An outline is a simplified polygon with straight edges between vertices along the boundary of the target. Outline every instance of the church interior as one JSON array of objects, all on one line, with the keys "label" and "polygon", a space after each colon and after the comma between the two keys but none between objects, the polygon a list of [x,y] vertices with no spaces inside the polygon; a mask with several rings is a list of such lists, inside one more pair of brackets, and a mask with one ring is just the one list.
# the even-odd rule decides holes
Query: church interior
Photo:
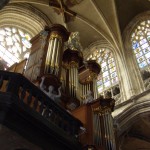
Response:
[{"label": "church interior", "polygon": [[1,0],[0,5],[0,144],[1,150],[150,150],[150,0]]}]

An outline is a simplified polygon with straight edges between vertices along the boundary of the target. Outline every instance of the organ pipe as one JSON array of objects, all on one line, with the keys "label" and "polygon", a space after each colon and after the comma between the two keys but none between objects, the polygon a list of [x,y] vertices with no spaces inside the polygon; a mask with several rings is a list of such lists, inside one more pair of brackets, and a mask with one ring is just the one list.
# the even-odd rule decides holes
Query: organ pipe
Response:
[{"label": "organ pipe", "polygon": [[100,102],[100,106],[94,109],[93,110],[93,126],[95,127],[94,132],[93,139],[94,137],[94,144],[96,145],[105,147],[106,150],[116,150],[116,146],[114,133],[113,128],[113,122],[111,114],[112,109],[114,106],[114,100],[112,99],[107,99],[109,100],[103,99],[101,99]]},{"label": "organ pipe", "polygon": [[70,63],[69,72],[69,91],[71,96],[73,97],[77,97],[77,93],[75,92],[77,92],[78,82],[78,75],[77,64],[72,63],[71,65]]},{"label": "organ pipe", "polygon": [[56,24],[54,24],[49,30],[48,28],[50,36],[49,37],[49,43],[46,57],[45,64],[45,69],[44,73],[47,74],[52,74],[57,76],[58,78],[59,74],[59,70],[60,72],[59,68],[62,66],[60,66],[62,59],[60,56],[62,56],[63,50],[63,42],[67,41],[69,37],[69,33],[68,32],[63,26]]}]

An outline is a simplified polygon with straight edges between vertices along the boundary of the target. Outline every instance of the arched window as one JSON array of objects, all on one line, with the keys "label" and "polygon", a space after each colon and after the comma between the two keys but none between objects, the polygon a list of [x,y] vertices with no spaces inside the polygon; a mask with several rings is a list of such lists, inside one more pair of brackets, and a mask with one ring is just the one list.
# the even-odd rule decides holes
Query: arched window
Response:
[{"label": "arched window", "polygon": [[131,36],[132,48],[136,58],[138,65],[140,69],[144,69],[148,67],[149,67],[150,63],[150,20],[145,20],[147,21],[143,21],[139,23],[134,31]]},{"label": "arched window", "polygon": [[[118,84],[118,77],[117,75],[115,62],[112,54],[110,50],[106,48],[102,48],[100,49],[95,51],[86,59],[90,60],[88,59],[98,60],[96,61],[100,64],[101,68],[101,71],[98,77],[97,85],[98,87],[98,93],[104,93],[102,92],[106,91],[112,87]],[[110,96],[114,95],[111,90],[110,92]]]},{"label": "arched window", "polygon": [[0,28],[0,58],[4,60],[6,63],[7,67],[9,67],[14,64],[14,63],[19,62],[24,59],[28,57],[30,51],[31,45],[29,41],[31,38],[31,36],[29,34],[22,30],[14,27],[3,27],[5,28]]}]

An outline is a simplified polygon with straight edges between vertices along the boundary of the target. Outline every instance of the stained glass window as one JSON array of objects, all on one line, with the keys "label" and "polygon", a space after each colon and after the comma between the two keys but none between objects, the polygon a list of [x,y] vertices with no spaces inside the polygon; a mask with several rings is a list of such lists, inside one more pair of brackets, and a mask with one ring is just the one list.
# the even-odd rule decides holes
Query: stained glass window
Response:
[{"label": "stained glass window", "polygon": [[147,21],[144,21],[140,23],[139,24],[132,34],[131,37],[132,48],[136,58],[138,64],[141,69],[144,68],[146,68],[150,63],[150,20],[145,20]]},{"label": "stained glass window", "polygon": [[24,59],[28,57],[30,52],[31,44],[29,41],[31,38],[31,36],[29,34],[22,30],[14,27],[6,27],[4,28],[0,28],[0,58],[4,60],[7,64],[8,67],[12,65],[17,62],[19,62]]},{"label": "stained glass window", "polygon": [[103,48],[98,50],[97,50],[93,52],[94,53],[90,55],[87,60],[93,59],[94,60],[95,58],[100,65],[101,67],[101,72],[99,76],[98,77],[97,84],[98,88],[98,92],[101,93],[114,85],[118,84],[118,78],[116,70],[115,62],[112,54],[110,50]]}]

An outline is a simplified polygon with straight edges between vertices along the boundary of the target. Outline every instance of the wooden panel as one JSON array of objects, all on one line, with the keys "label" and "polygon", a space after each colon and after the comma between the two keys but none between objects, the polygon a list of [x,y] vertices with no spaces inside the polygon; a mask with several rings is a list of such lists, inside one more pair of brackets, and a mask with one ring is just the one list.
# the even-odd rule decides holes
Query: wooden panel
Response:
[{"label": "wooden panel", "polygon": [[24,69],[27,61],[27,59],[26,59],[22,61],[16,65],[15,72],[23,74],[24,73]]},{"label": "wooden panel", "polygon": [[47,51],[48,43],[48,35],[47,37],[40,34],[38,34],[38,35],[34,37],[31,41],[32,45],[31,51],[27,65],[25,73],[25,76],[30,80],[34,82],[36,81],[39,76],[41,76],[42,72],[43,71],[40,71],[44,69],[45,59]]},{"label": "wooden panel", "polygon": [[83,125],[86,126],[87,124],[87,106],[85,105],[83,105],[78,108],[72,111],[73,116],[77,118],[81,121],[82,121]]},{"label": "wooden panel", "polygon": [[12,66],[7,69],[7,71],[12,72],[20,73],[23,74],[24,73],[24,69],[26,64],[27,59],[24,60],[18,63],[13,64]]},{"label": "wooden panel", "polygon": [[30,80],[32,76],[30,75],[32,75],[33,67],[32,67],[26,71],[25,74],[26,78],[28,78]]},{"label": "wooden panel", "polygon": [[32,53],[31,53],[29,57],[28,62],[26,69],[27,71],[29,69],[34,65],[36,57],[37,52],[36,51]]},{"label": "wooden panel", "polygon": [[87,104],[88,105],[83,105],[76,109],[72,111],[73,116],[80,120],[83,123],[85,130],[86,128],[86,132],[82,134],[81,132],[81,135],[79,136],[80,142],[84,145],[91,145],[93,144],[92,127],[93,129],[92,120],[92,115],[91,106]]},{"label": "wooden panel", "polygon": [[7,71],[11,72],[15,72],[15,71],[17,64],[16,62],[15,64],[14,64],[7,69]]},{"label": "wooden panel", "polygon": [[[85,129],[86,127],[86,132],[82,134],[79,136],[80,142],[84,145],[94,145],[93,138],[94,140],[93,134],[94,136],[93,132],[94,132],[93,128],[94,130],[93,121],[93,109],[99,107],[100,103],[99,104],[99,100],[96,101],[92,102],[94,103],[85,104],[87,105],[82,105],[78,108],[72,111],[72,115],[78,119],[83,123],[84,127]],[[98,148],[98,149],[102,149],[100,148],[102,147]]]}]

